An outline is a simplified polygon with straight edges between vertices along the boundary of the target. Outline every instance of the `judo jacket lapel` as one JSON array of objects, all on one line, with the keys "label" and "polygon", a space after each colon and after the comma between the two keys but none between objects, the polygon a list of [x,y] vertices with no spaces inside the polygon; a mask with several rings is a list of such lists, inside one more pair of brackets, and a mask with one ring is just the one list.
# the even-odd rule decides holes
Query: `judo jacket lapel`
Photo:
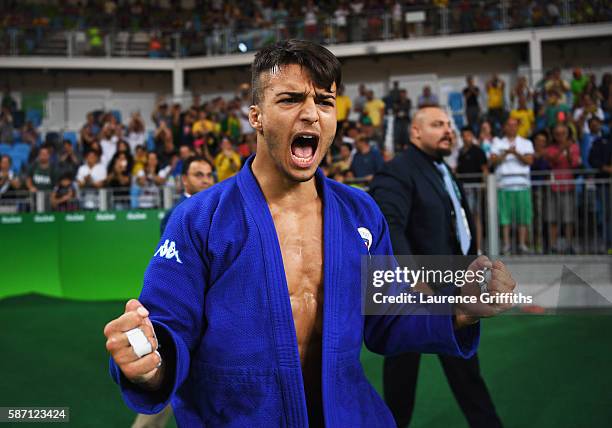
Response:
[{"label": "judo jacket lapel", "polygon": [[265,265],[266,279],[265,284],[268,294],[271,313],[270,317],[273,324],[273,332],[276,348],[276,354],[279,376],[279,382],[282,392],[287,419],[287,425],[293,427],[308,427],[308,420],[306,403],[295,329],[281,251],[274,223],[268,206],[262,191],[251,170],[252,156],[238,175],[238,185],[248,210],[254,219],[260,236],[264,254],[262,261]]}]

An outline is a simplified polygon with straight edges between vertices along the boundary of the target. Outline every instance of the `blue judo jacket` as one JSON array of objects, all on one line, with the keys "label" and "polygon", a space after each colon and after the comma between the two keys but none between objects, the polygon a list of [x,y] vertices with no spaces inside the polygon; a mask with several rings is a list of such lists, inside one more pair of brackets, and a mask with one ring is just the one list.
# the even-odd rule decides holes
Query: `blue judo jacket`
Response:
[{"label": "blue judo jacket", "polygon": [[[138,413],[157,413],[171,401],[179,427],[308,427],[308,417],[296,336],[280,248],[272,217],[263,194],[251,170],[252,157],[239,174],[189,198],[176,208],[146,271],[140,301],[148,310],[163,350],[170,380],[165,390],[148,393],[127,380],[111,358],[110,373],[120,386],[124,402]],[[378,207],[366,193],[328,179],[319,170],[315,176],[323,199],[324,255],[324,285],[322,363],[322,393],[324,418],[326,427],[395,427],[391,413],[365,377],[359,358],[363,342],[373,352],[387,355],[411,351],[470,357],[476,350],[479,338],[479,324],[455,332],[451,315],[363,316],[361,308],[361,258],[369,253],[357,228],[367,228],[372,236],[369,254],[393,254],[386,222]]]}]

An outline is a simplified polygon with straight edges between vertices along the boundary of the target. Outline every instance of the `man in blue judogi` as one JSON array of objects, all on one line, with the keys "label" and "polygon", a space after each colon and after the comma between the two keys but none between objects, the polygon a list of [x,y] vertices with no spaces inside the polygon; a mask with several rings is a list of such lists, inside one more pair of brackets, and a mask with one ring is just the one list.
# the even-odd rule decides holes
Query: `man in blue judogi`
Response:
[{"label": "man in blue judogi", "polygon": [[[289,40],[264,49],[257,54],[253,66],[253,101],[248,120],[257,132],[257,155],[249,159],[239,174],[181,203],[173,214],[145,274],[144,286],[139,300],[129,300],[125,313],[105,326],[106,346],[111,355],[110,371],[129,407],[141,413],[156,413],[171,401],[179,427],[296,427],[317,426],[340,427],[394,427],[392,415],[364,375],[359,359],[363,341],[370,350],[386,355],[410,351],[442,353],[466,357],[476,352],[479,336],[479,312],[420,316],[363,316],[361,308],[361,256],[393,254],[386,222],[375,203],[366,193],[327,179],[318,168],[336,132],[336,89],[341,83],[340,63],[327,49],[310,42]],[[497,264],[488,287],[491,293],[510,292],[516,285],[503,265]]]}]

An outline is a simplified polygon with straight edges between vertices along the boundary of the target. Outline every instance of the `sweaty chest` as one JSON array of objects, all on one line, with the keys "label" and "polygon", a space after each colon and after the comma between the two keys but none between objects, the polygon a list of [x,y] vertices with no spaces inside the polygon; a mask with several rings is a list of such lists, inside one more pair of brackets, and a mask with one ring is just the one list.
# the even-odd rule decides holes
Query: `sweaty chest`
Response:
[{"label": "sweaty chest", "polygon": [[323,237],[322,218],[320,209],[305,210],[301,212],[290,212],[272,209],[272,214],[279,241],[295,327],[300,354],[303,361],[311,344],[319,341],[322,328],[323,289]]}]

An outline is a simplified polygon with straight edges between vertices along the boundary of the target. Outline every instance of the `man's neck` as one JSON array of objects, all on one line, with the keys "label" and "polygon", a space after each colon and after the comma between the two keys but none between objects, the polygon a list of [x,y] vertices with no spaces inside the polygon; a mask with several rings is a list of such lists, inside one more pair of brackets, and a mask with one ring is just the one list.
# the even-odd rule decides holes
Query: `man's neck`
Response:
[{"label": "man's neck", "polygon": [[262,149],[262,153],[257,155],[252,163],[251,169],[261,188],[265,198],[268,204],[281,205],[290,209],[298,206],[302,206],[311,202],[319,197],[316,185],[316,181],[314,177],[307,181],[303,182],[297,182],[284,175],[278,168],[270,157],[264,154]]}]

